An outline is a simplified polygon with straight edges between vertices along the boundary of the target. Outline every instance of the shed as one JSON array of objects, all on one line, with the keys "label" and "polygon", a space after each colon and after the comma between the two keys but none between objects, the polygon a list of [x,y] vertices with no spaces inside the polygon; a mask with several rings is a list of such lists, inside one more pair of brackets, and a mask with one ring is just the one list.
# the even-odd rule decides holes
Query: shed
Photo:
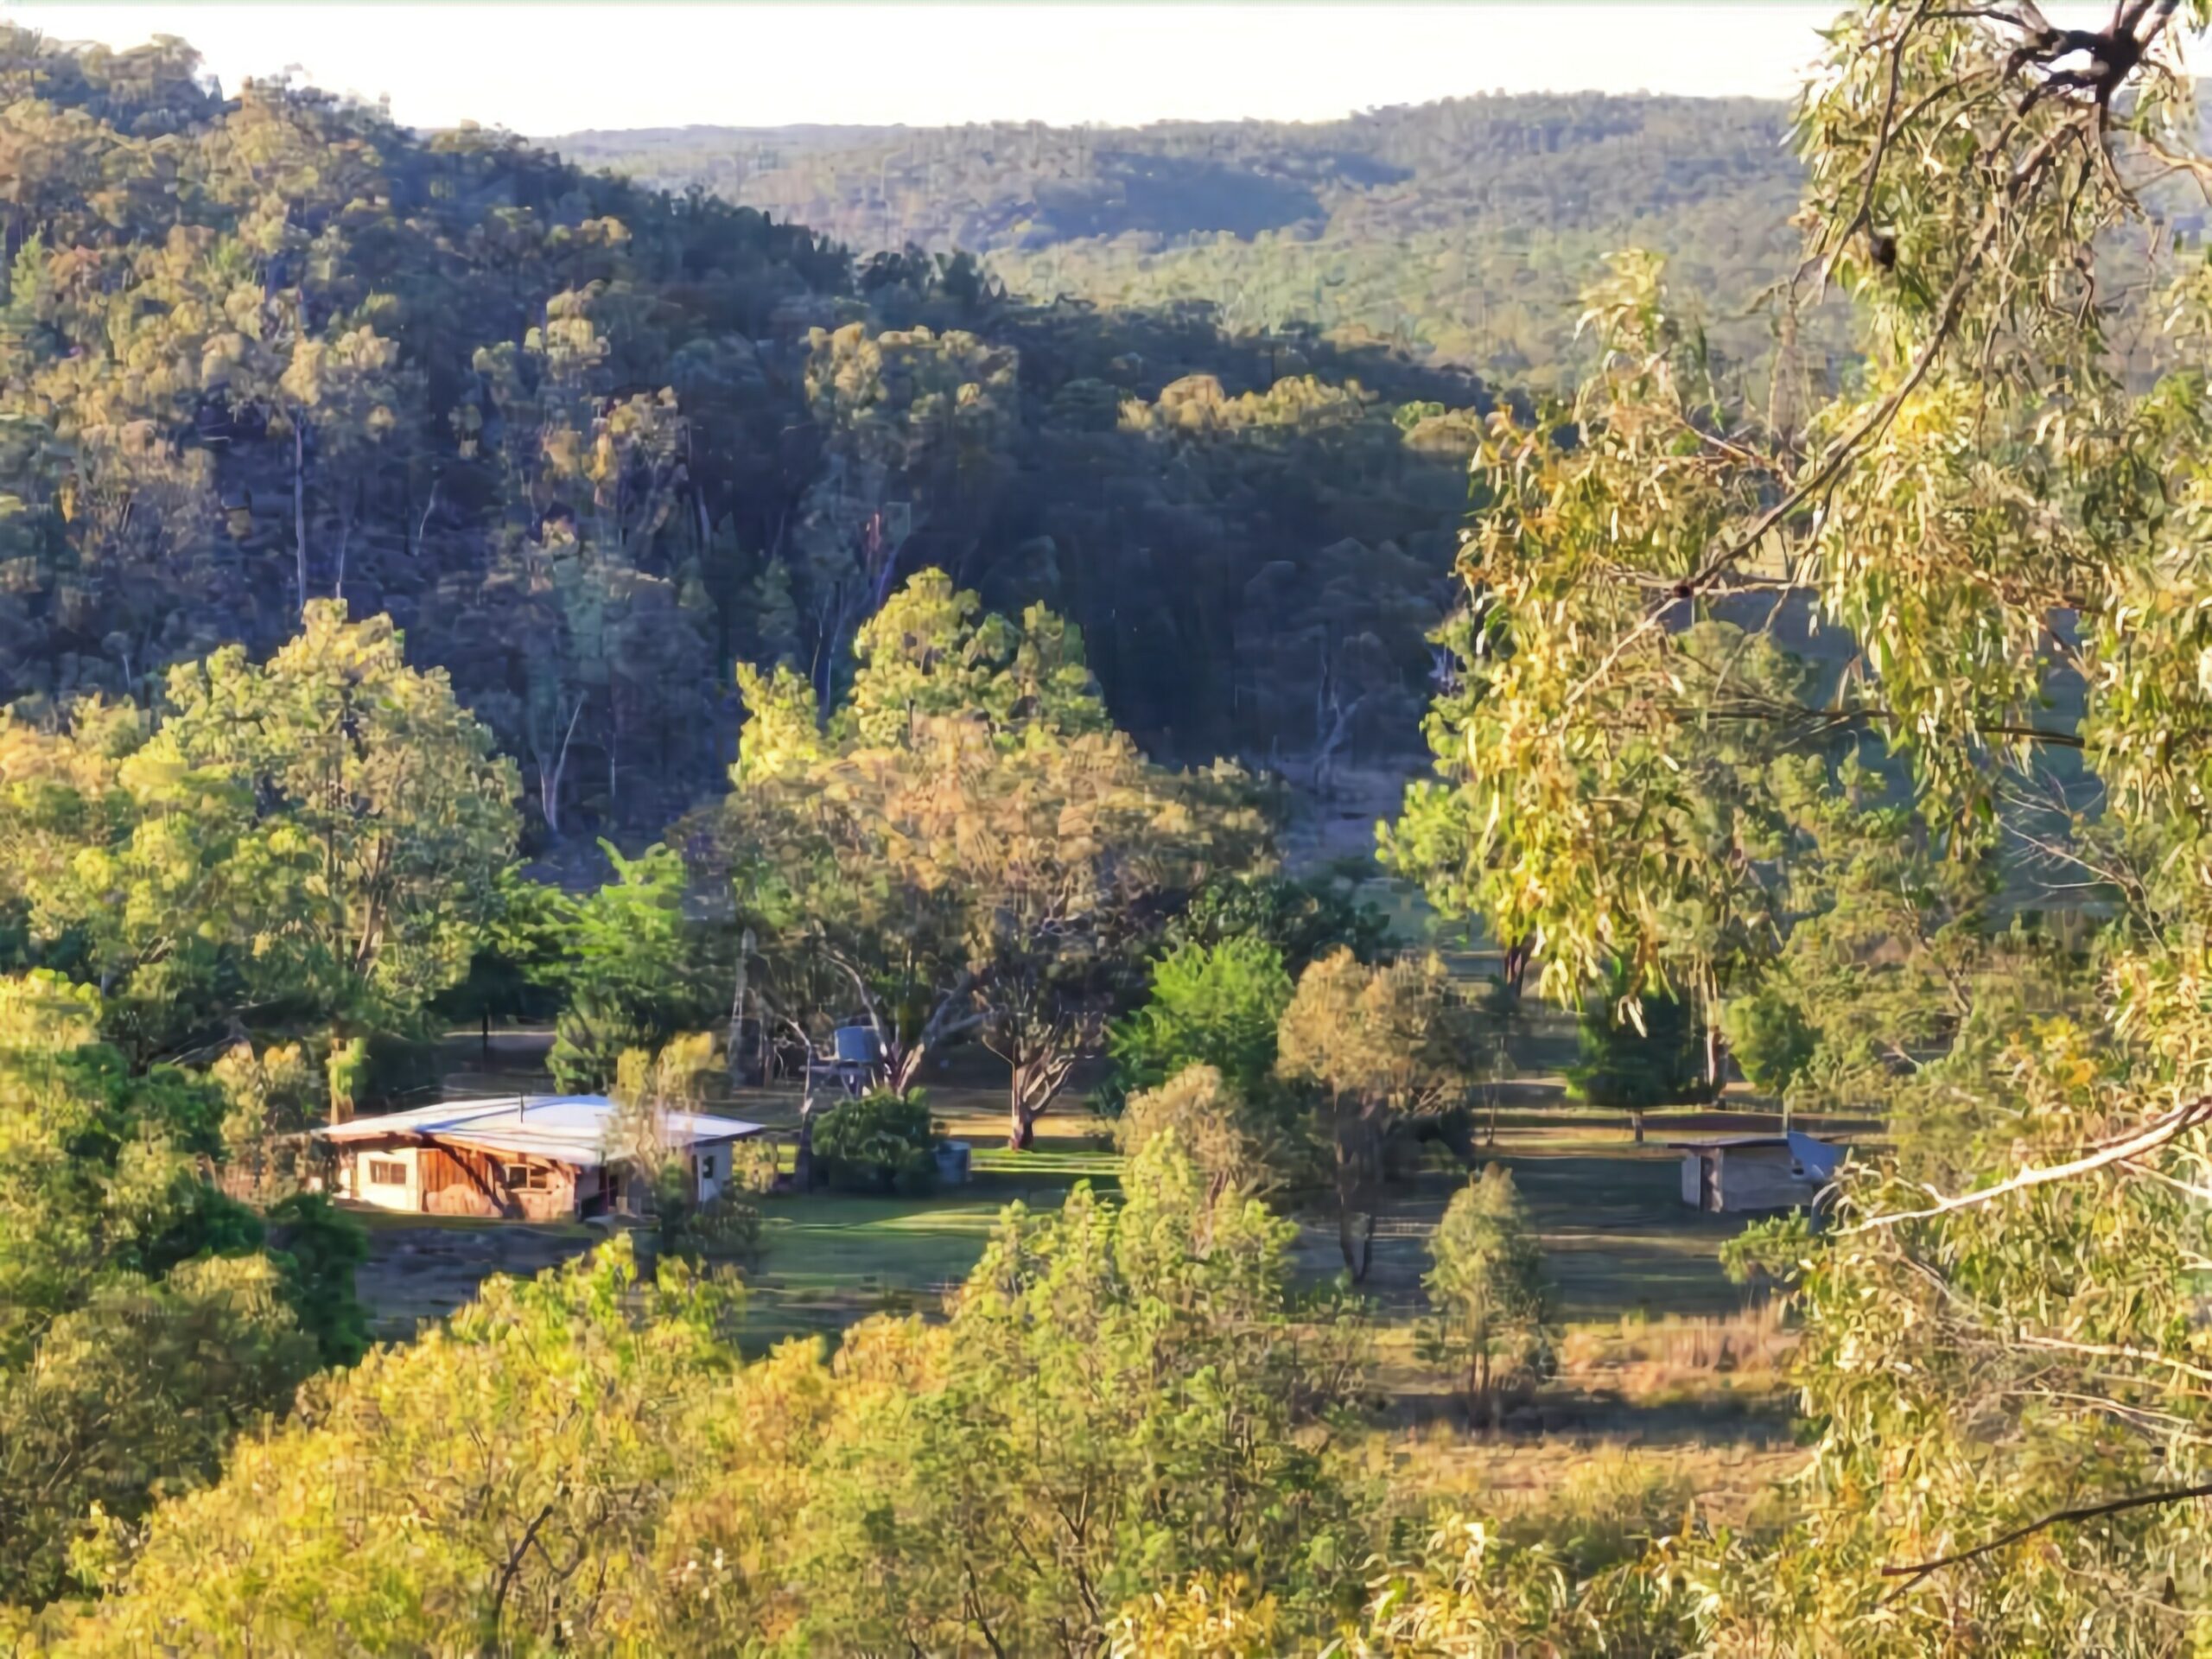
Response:
[{"label": "shed", "polygon": [[[642,1211],[645,1194],[624,1159],[608,1150],[619,1108],[605,1096],[540,1096],[452,1102],[355,1119],[315,1131],[338,1154],[338,1192],[388,1211],[540,1220],[565,1220]],[[671,1112],[663,1121],[672,1147],[690,1162],[702,1203],[714,1197],[731,1177],[732,1144],[765,1132],[760,1125],[705,1114]]]},{"label": "shed", "polygon": [[1707,1212],[1732,1212],[1781,1210],[1810,1205],[1819,1190],[1832,1178],[1847,1148],[1795,1132],[1783,1135],[1752,1135],[1667,1143],[1682,1154],[1681,1196],[1685,1205]]}]

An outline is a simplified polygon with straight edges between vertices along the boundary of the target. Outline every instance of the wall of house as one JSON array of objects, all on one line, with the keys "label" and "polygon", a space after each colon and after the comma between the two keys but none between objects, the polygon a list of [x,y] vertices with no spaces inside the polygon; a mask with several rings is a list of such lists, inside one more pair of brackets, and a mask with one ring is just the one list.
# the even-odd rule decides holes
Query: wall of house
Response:
[{"label": "wall of house", "polygon": [[[415,1147],[359,1147],[346,1149],[339,1162],[340,1191],[346,1196],[371,1205],[396,1211],[417,1211],[421,1207],[421,1174]],[[372,1161],[380,1166],[397,1165],[406,1173],[404,1183],[391,1184],[370,1180]]]},{"label": "wall of house", "polygon": [[1722,1210],[1729,1211],[1787,1209],[1808,1205],[1813,1195],[1813,1188],[1794,1176],[1791,1155],[1786,1147],[1743,1147],[1725,1150],[1720,1155],[1719,1185]]},{"label": "wall of house", "polygon": [[711,1201],[728,1181],[732,1172],[733,1146],[729,1142],[697,1149],[691,1160],[696,1183],[697,1200],[702,1204]]},{"label": "wall of house", "polygon": [[[577,1172],[573,1166],[552,1161],[510,1159],[474,1148],[439,1146],[423,1149],[423,1207],[427,1213],[547,1221],[573,1219],[578,1208]],[[544,1171],[543,1188],[512,1187],[505,1184],[505,1169],[512,1161]]]},{"label": "wall of house", "polygon": [[[645,1188],[634,1178],[542,1160],[512,1159],[497,1153],[453,1145],[351,1146],[340,1155],[340,1192],[345,1196],[385,1209],[440,1215],[548,1221],[575,1219],[585,1205],[612,1187],[617,1195],[613,1208],[624,1214],[640,1214]],[[721,1142],[698,1149],[689,1160],[700,1203],[711,1201],[734,1178],[734,1142]],[[543,1187],[508,1186],[504,1170],[512,1161],[544,1171]],[[372,1183],[367,1177],[372,1160],[402,1168],[406,1179],[399,1184]]]}]

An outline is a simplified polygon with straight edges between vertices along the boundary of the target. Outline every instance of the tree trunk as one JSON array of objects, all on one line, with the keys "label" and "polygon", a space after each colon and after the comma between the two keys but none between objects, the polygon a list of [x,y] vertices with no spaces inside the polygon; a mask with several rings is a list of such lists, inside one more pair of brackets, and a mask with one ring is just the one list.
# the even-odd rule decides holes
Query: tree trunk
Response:
[{"label": "tree trunk", "polygon": [[[561,836],[560,814],[561,785],[575,730],[587,696],[581,691],[569,719],[558,749],[550,770],[541,750],[537,753],[542,809],[549,830],[556,839]],[[532,736],[533,750],[537,747]],[[534,732],[534,720],[530,728]]]},{"label": "tree trunk", "polygon": [[884,1061],[884,1086],[888,1093],[903,1094],[912,1087],[926,1056],[927,1050],[925,1043],[918,1041],[886,1054]]},{"label": "tree trunk", "polygon": [[610,688],[609,731],[607,752],[608,815],[611,822],[620,823],[619,765],[619,751],[622,734],[620,696]]},{"label": "tree trunk", "polygon": [[1522,995],[1530,953],[1530,941],[1524,938],[1514,942],[1507,948],[1503,968],[1503,976],[1507,990],[1516,1000]]},{"label": "tree trunk", "polygon": [[1339,1201],[1339,1249],[1352,1283],[1363,1283],[1371,1266],[1373,1244],[1377,1220],[1371,1211],[1353,1210],[1348,1201]]},{"label": "tree trunk", "polygon": [[1376,1223],[1370,1189],[1371,1154],[1376,1152],[1371,1126],[1363,1115],[1338,1122],[1336,1136],[1336,1178],[1338,1205],[1340,1253],[1353,1283],[1363,1283],[1370,1267]]},{"label": "tree trunk", "polygon": [[342,520],[336,556],[333,597],[342,601],[346,565],[346,558],[352,531],[359,506],[358,499],[353,507],[347,510]]},{"label": "tree trunk", "polygon": [[307,527],[304,501],[304,422],[296,411],[292,419],[295,442],[294,466],[292,479],[296,541],[296,563],[299,613],[302,619],[308,594],[308,563]]},{"label": "tree trunk", "polygon": [[811,1191],[813,1183],[811,1134],[817,1105],[811,1089],[811,1078],[810,1074],[807,1090],[801,1103],[793,1168],[793,1186],[798,1192],[804,1193]]},{"label": "tree trunk", "polygon": [[1727,1045],[1717,1023],[1707,1022],[1705,1032],[1707,1077],[1713,1099],[1717,1104],[1722,1102],[1725,1091],[1725,1076],[1727,1057]]},{"label": "tree trunk", "polygon": [[481,1029],[481,1054],[484,1061],[488,1067],[492,1056],[488,1007],[480,1010]]},{"label": "tree trunk", "polygon": [[733,1089],[741,1085],[743,1065],[742,1053],[743,1012],[747,992],[749,963],[756,944],[754,932],[749,928],[743,931],[740,940],[727,1039],[727,1075]]},{"label": "tree trunk", "polygon": [[1630,1112],[1634,1141],[1638,1144],[1643,1143],[1645,1137],[1645,1112],[1641,1109],[1635,1109]]},{"label": "tree trunk", "polygon": [[1031,1109],[1026,1098],[1025,1081],[1022,1068],[1016,1068],[1011,1090],[1009,1127],[1007,1146],[1010,1150],[1027,1151],[1034,1148],[1036,1114]]}]

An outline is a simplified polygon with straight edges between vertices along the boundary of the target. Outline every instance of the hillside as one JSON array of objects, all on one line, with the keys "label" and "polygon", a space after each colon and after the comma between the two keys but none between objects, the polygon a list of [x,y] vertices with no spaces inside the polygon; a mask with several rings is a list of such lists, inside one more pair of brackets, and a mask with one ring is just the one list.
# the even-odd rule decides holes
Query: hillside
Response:
[{"label": "hillside", "polygon": [[1704,297],[1717,343],[1759,374],[1772,353],[1770,324],[1750,312],[1763,290],[1792,269],[1800,168],[1788,147],[1788,109],[1777,101],[1591,95],[1480,96],[1316,124],[1173,124],[1122,130],[999,125],[953,128],[704,128],[572,133],[551,142],[566,156],[677,190],[694,185],[814,227],[854,248],[970,249],[1016,292],[1135,304],[1208,302],[1230,327],[1268,329],[1304,321],[1344,340],[1383,340],[1515,383],[1556,386],[1575,358],[1573,298],[1605,252],[1633,245],[1668,253],[1681,286]]},{"label": "hillside", "polygon": [[181,41],[110,54],[0,30],[0,149],[15,156],[0,304],[0,704],[50,723],[85,694],[151,702],[172,665],[234,643],[261,657],[292,634],[308,601],[342,597],[356,618],[387,613],[520,766],[534,849],[649,835],[726,779],[738,723],[735,664],[790,662],[830,702],[851,671],[855,632],[907,577],[934,565],[1010,615],[1041,601],[1076,624],[1116,718],[1162,756],[1296,756],[1330,745],[1341,760],[1414,751],[1467,489],[1466,464],[1487,392],[1473,377],[1375,344],[1234,334],[1210,306],[1044,304],[1008,298],[965,260],[854,257],[833,238],[710,195],[670,194],[479,129],[427,137],[314,88],[255,85],[226,99]]}]

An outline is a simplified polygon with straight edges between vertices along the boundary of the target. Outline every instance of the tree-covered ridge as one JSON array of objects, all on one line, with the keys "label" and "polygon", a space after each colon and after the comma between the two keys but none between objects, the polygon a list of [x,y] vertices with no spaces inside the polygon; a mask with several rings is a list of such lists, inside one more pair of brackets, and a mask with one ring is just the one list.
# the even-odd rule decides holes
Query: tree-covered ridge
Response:
[{"label": "tree-covered ridge", "polygon": [[556,141],[563,153],[677,189],[691,184],[793,217],[857,247],[969,248],[1016,292],[1129,304],[1211,302],[1233,328],[1313,325],[1341,340],[1383,340],[1500,378],[1557,384],[1574,363],[1574,300],[1592,266],[1609,251],[1632,245],[1671,255],[1687,286],[1710,297],[1720,342],[1738,359],[1763,363],[1773,353],[1769,325],[1748,313],[1763,289],[1789,274],[1797,244],[1788,223],[1802,188],[1781,101],[1545,94],[1471,97],[1315,123],[1163,123],[1136,129],[1057,128],[1033,123],[949,128],[694,128],[571,134]]},{"label": "tree-covered ridge", "polygon": [[848,262],[816,236],[709,200],[677,200],[580,171],[510,137],[468,130],[418,141],[375,111],[296,87],[251,86],[226,100],[201,87],[182,43],[78,54],[16,30],[0,39],[0,76],[11,88],[0,127],[10,179],[0,398],[7,453],[0,698],[63,701],[85,690],[143,696],[167,663],[235,641],[262,653],[292,631],[308,600],[343,595],[357,614],[390,613],[518,753],[581,694],[591,703],[577,735],[603,752],[612,789],[625,753],[663,771],[677,764],[711,699],[713,616],[700,561],[715,525],[741,537],[761,505],[740,475],[760,454],[720,428],[766,389],[755,348],[782,308],[841,286]]},{"label": "tree-covered ridge", "polygon": [[969,261],[878,256],[861,267],[827,238],[696,189],[673,195],[578,168],[505,134],[407,132],[378,111],[280,84],[219,95],[176,40],[124,53],[60,48],[21,29],[0,36],[0,700],[34,717],[85,692],[145,701],[168,665],[233,643],[265,656],[317,598],[391,619],[522,766],[534,831],[652,830],[720,778],[741,714],[729,673],[735,660],[791,662],[833,702],[857,630],[899,582],[933,564],[1010,613],[1044,601],[1084,629],[1116,716],[1152,744],[1192,754],[1410,741],[1444,593],[1477,385],[1382,351],[1230,339],[1205,306],[1122,313],[1013,302]]}]

